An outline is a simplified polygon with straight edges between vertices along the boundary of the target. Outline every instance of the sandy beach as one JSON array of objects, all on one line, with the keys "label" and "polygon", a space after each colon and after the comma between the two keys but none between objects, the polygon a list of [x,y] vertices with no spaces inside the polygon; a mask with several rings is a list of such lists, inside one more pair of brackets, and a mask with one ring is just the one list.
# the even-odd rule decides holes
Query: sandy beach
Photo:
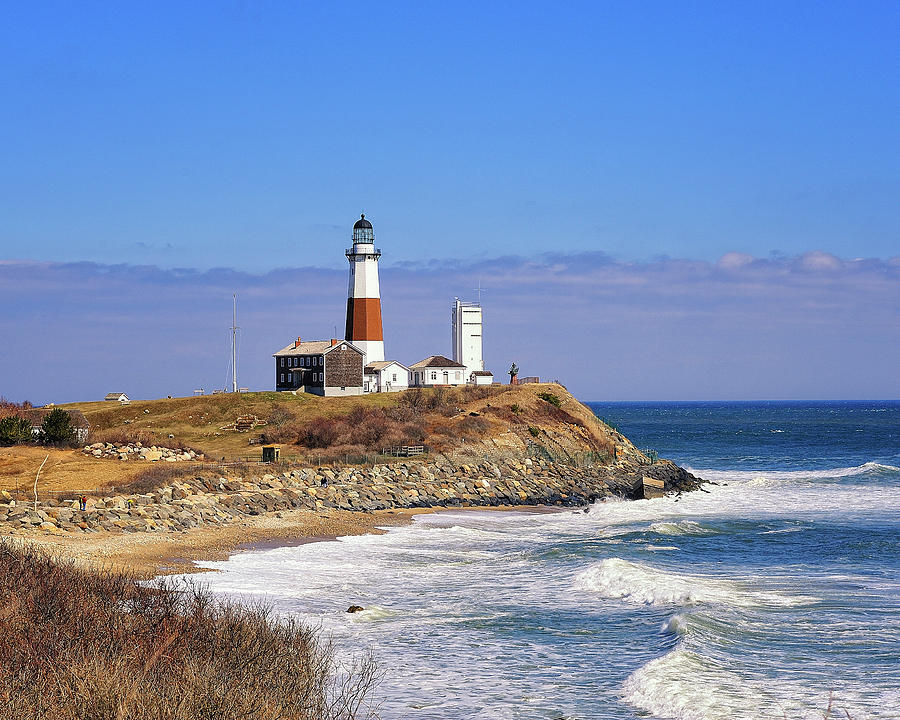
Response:
[{"label": "sandy beach", "polygon": [[[418,514],[441,512],[443,508],[421,508],[417,509],[395,509],[371,512],[357,512],[331,509],[324,511],[294,510],[256,517],[238,524],[209,528],[197,528],[182,533],[99,533],[91,535],[52,535],[38,531],[9,533],[6,537],[17,538],[44,547],[64,559],[131,573],[144,580],[157,576],[204,571],[194,561],[224,559],[239,551],[297,545],[310,542],[327,541],[343,536],[383,533],[383,528],[407,524]],[[452,508],[452,510],[538,512],[561,512],[561,508],[540,506],[501,506],[492,507]]]},{"label": "sandy beach", "polygon": [[223,559],[240,550],[261,547],[273,547],[334,539],[339,536],[383,532],[378,528],[409,523],[413,514],[432,511],[426,510],[390,510],[368,513],[333,510],[323,512],[296,510],[258,517],[238,524],[214,528],[198,528],[184,533],[99,533],[91,535],[51,535],[41,532],[12,532],[7,537],[22,539],[50,550],[62,558],[92,565],[130,572],[140,578],[199,571],[193,561]]}]

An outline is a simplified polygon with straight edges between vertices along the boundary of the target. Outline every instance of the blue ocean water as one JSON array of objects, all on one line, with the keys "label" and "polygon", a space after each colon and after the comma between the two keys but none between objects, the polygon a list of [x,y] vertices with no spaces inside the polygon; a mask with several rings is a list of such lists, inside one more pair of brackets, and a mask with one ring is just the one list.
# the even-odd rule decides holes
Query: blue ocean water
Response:
[{"label": "blue ocean water", "polygon": [[[411,526],[390,529],[386,534],[247,553],[204,565],[221,571],[200,576],[216,592],[266,600],[282,612],[299,615],[333,637],[345,659],[370,648],[385,673],[376,695],[381,718],[682,718],[693,720],[736,718],[820,718],[831,701],[833,717],[900,719],[900,402],[859,403],[688,403],[592,404],[592,408],[643,448],[653,449],[711,481],[704,491],[647,501],[599,503],[577,511],[539,513],[462,510],[419,516]],[[365,612],[347,615],[349,604],[364,605]]]}]

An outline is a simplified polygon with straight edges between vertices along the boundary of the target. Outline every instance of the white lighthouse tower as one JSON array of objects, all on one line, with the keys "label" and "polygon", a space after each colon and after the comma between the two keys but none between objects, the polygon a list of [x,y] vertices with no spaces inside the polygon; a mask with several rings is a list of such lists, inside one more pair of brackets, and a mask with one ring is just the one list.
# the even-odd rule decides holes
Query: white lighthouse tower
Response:
[{"label": "white lighthouse tower", "polygon": [[384,360],[384,350],[378,269],[378,261],[382,253],[374,245],[374,229],[363,213],[353,227],[353,246],[345,252],[350,264],[349,286],[347,308],[345,339],[362,349],[365,354],[365,365]]},{"label": "white lighthouse tower", "polygon": [[484,372],[484,363],[482,353],[482,308],[480,302],[463,302],[457,297],[451,313],[452,319],[452,340],[453,360],[465,366],[467,379],[474,372]]}]

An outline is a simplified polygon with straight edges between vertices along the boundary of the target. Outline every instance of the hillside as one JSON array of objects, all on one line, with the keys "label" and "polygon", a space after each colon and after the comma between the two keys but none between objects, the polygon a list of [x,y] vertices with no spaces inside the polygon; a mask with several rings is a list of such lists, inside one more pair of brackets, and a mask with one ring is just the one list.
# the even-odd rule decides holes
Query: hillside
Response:
[{"label": "hillside", "polygon": [[[80,409],[91,424],[90,442],[131,443],[193,449],[204,454],[206,464],[260,459],[260,442],[282,443],[282,459],[286,465],[311,465],[351,461],[387,462],[380,449],[393,445],[426,444],[430,461],[443,459],[455,464],[481,460],[540,458],[575,465],[643,465],[649,461],[623,436],[607,426],[559,384],[547,384],[414,390],[398,393],[327,399],[309,395],[271,392],[215,395],[131,402],[128,406],[110,402],[76,403],[62,407]],[[96,458],[76,450],[49,450],[51,457],[41,476],[41,489],[83,491],[126,485],[154,465],[167,465],[131,459],[125,462],[106,457]],[[45,449],[18,446],[0,449],[0,489],[30,488]],[[228,429],[239,416],[253,415],[265,423],[244,433]],[[183,469],[196,471],[202,468],[192,461]]]}]

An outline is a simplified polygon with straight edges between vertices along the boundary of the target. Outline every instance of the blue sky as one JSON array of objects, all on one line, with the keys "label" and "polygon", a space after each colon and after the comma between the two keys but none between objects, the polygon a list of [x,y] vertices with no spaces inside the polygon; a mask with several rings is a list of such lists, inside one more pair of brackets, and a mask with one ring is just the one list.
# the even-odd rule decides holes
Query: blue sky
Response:
[{"label": "blue sky", "polygon": [[[485,352],[499,373],[512,361],[567,382],[587,399],[755,397],[898,397],[900,389],[887,361],[898,361],[897,257],[900,251],[900,4],[890,3],[335,3],[6,3],[0,11],[0,138],[0,255],[6,308],[0,329],[25,347],[53,330],[69,336],[66,358],[94,357],[97,325],[132,323],[155,329],[148,341],[162,348],[181,322],[208,332],[228,325],[228,303],[234,290],[269,336],[247,327],[244,347],[249,385],[269,386],[268,355],[297,334],[324,335],[341,322],[349,228],[360,210],[371,216],[396,295],[384,308],[409,317],[398,297],[415,296],[436,314],[416,319],[435,346],[416,347],[386,313],[386,333],[408,363],[432,352],[448,352],[447,307],[481,279],[496,334]],[[96,356],[93,370],[49,386],[24,350],[0,354],[0,393],[18,399],[77,399],[103,389],[113,365]],[[681,353],[678,373],[641,359],[626,325],[583,321],[585,296],[602,303],[590,312],[633,316],[676,344],[705,327],[704,352],[718,353],[723,379],[715,383],[705,360]],[[121,380],[138,397],[211,382],[200,377],[224,352],[187,345]],[[124,277],[146,293],[165,292],[181,299],[165,323],[143,297],[107,313]],[[529,274],[515,290],[516,267],[552,268],[555,261],[591,289],[571,296]],[[266,281],[301,299],[313,285],[334,296],[321,317],[274,302]],[[812,325],[820,329],[808,341],[843,337],[858,349],[834,368],[802,347]],[[545,348],[563,326],[584,344],[581,366],[553,358]],[[35,293],[49,283],[62,301],[94,308],[62,322]],[[612,281],[638,287],[654,278],[670,282],[674,296],[654,287],[612,298],[589,283]],[[133,346],[101,331],[109,355],[133,356]],[[741,257],[740,273],[757,272],[752,283],[724,270]],[[272,280],[293,274],[307,287],[280,286]],[[753,305],[769,309],[752,323],[744,312]],[[690,320],[665,322],[676,306]],[[771,307],[773,296],[796,306]],[[421,281],[433,299],[416,296]]]}]

